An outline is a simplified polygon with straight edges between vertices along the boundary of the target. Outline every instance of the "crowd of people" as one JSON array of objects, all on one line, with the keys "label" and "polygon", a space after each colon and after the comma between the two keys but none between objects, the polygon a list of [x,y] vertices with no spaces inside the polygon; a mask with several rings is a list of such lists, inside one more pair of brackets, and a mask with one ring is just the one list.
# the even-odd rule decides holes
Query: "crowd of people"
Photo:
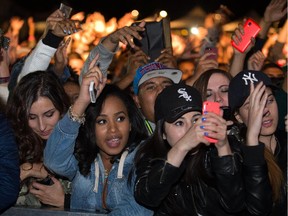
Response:
[{"label": "crowd of people", "polygon": [[[0,214],[13,206],[21,206],[37,208],[56,208],[62,210],[84,211],[119,216],[179,215],[226,216],[287,216],[287,135],[288,127],[287,104],[287,47],[288,41],[287,2],[283,0],[270,0],[259,23],[261,29],[257,36],[250,38],[250,44],[243,53],[230,44],[239,44],[245,36],[244,18],[230,35],[222,29],[232,12],[224,6],[220,6],[222,19],[216,19],[213,14],[207,16],[204,34],[200,37],[192,36],[184,40],[185,48],[180,48],[178,37],[171,30],[171,44],[163,48],[155,59],[134,41],[143,39],[147,23],[143,20],[135,25],[131,15],[127,14],[120,20],[110,19],[103,31],[104,16],[96,12],[85,17],[84,13],[78,13],[69,18],[59,9],[53,12],[46,20],[46,26],[41,38],[35,38],[35,24],[32,18],[28,19],[29,37],[20,43],[19,33],[24,21],[13,16],[7,29],[0,32],[1,57],[0,62],[0,188]],[[204,101],[218,105],[219,113],[203,110]],[[276,36],[271,34],[271,27],[278,25]],[[93,93],[96,101],[91,99]]]}]

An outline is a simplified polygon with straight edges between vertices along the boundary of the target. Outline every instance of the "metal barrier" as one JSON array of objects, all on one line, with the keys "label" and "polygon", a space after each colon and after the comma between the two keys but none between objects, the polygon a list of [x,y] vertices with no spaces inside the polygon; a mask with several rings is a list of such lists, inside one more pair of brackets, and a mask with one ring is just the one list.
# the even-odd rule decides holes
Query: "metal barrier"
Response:
[{"label": "metal barrier", "polygon": [[69,210],[70,211],[60,210],[56,208],[38,208],[24,207],[14,206],[9,209],[2,214],[0,215],[7,216],[52,216],[50,215],[57,216],[107,216],[106,214],[89,212],[85,212]]}]

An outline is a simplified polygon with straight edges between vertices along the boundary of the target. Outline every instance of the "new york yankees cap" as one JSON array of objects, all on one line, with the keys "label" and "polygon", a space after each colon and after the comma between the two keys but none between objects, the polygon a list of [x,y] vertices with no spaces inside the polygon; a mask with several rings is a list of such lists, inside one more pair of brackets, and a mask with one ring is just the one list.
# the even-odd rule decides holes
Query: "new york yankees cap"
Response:
[{"label": "new york yankees cap", "polygon": [[171,124],[187,112],[196,111],[202,112],[202,99],[200,93],[193,87],[187,85],[183,83],[174,84],[165,88],[161,93],[157,96],[155,104],[155,122],[162,119],[163,119]]},{"label": "new york yankees cap", "polygon": [[273,85],[273,84],[269,77],[264,73],[260,71],[246,70],[244,70],[240,72],[234,77],[233,77],[229,84],[229,88],[228,95],[229,106],[233,114],[237,108],[241,107],[250,94],[250,86],[252,82],[255,86],[262,81],[263,82],[265,86],[270,87],[273,89],[277,88]]},{"label": "new york yankees cap", "polygon": [[134,93],[136,96],[138,94],[139,86],[146,81],[152,78],[159,77],[165,77],[170,79],[174,83],[179,83],[181,79],[183,73],[179,70],[174,68],[169,68],[162,64],[158,62],[152,62],[150,63],[145,65],[138,68],[134,77],[133,83],[133,87]]}]

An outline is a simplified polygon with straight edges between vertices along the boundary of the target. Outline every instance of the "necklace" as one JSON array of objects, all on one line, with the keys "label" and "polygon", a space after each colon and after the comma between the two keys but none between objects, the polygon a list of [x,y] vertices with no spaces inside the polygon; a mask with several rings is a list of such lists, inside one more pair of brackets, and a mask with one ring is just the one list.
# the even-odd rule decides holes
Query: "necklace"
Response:
[{"label": "necklace", "polygon": [[104,178],[107,179],[109,174],[110,170],[106,169],[104,169]]}]

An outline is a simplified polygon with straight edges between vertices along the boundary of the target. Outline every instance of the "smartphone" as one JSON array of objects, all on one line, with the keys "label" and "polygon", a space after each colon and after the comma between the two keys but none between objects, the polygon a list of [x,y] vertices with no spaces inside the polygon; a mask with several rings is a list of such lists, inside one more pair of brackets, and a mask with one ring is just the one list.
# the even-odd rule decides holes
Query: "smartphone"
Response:
[{"label": "smartphone", "polygon": [[[150,62],[154,62],[154,60],[158,58],[161,54],[161,52],[165,47],[164,43],[164,39],[162,29],[162,24],[159,22],[154,21],[156,22],[146,22],[145,27],[145,31],[139,33],[143,39],[139,40],[135,37],[133,40],[136,46],[140,47],[145,54],[150,57],[149,63]],[[138,25],[139,23],[138,24],[137,22],[132,25]]]},{"label": "smartphone", "polygon": [[89,88],[89,92],[91,103],[95,103],[96,101],[96,96],[97,92],[94,86],[95,83],[92,81],[91,80]]},{"label": "smartphone", "polygon": [[[162,50],[168,47],[172,47],[171,38],[170,22],[169,22],[168,18],[165,18],[160,21],[146,22],[145,27],[145,31],[143,32],[139,32],[142,38],[141,41],[134,37],[133,42],[134,42],[136,46],[140,47],[145,54],[150,57],[149,63],[150,62],[152,62],[160,56]],[[133,26],[141,24],[139,23],[141,22],[136,22],[132,24]]]},{"label": "smartphone", "polygon": [[61,2],[59,10],[60,9],[64,14],[65,18],[69,19],[72,11],[72,8],[62,3]]},{"label": "smartphone", "polygon": [[[217,102],[208,101],[204,101],[203,104],[202,114],[204,115],[205,112],[212,112],[218,115],[220,115],[220,104]],[[216,143],[218,140],[212,138],[207,136],[205,136],[205,140],[206,139],[211,143]]]},{"label": "smartphone", "polygon": [[231,114],[232,116],[231,110],[229,106],[221,106],[223,107],[219,107],[222,109],[223,113],[223,119],[227,120],[225,121],[231,120]]},{"label": "smartphone", "polygon": [[217,61],[218,57],[218,51],[217,47],[207,47],[206,49],[205,47],[204,54],[209,53],[214,53],[214,55],[210,55],[205,59],[211,59]]},{"label": "smartphone", "polygon": [[250,17],[244,24],[244,35],[242,35],[242,40],[238,45],[232,40],[231,42],[233,47],[234,47],[238,50],[243,53],[247,48],[250,45],[251,41],[251,37],[255,38],[261,29],[259,25],[253,20]]},{"label": "smartphone", "polygon": [[47,177],[41,180],[40,180],[36,182],[44,185],[53,185],[54,183],[50,177],[51,176],[47,176]]}]

